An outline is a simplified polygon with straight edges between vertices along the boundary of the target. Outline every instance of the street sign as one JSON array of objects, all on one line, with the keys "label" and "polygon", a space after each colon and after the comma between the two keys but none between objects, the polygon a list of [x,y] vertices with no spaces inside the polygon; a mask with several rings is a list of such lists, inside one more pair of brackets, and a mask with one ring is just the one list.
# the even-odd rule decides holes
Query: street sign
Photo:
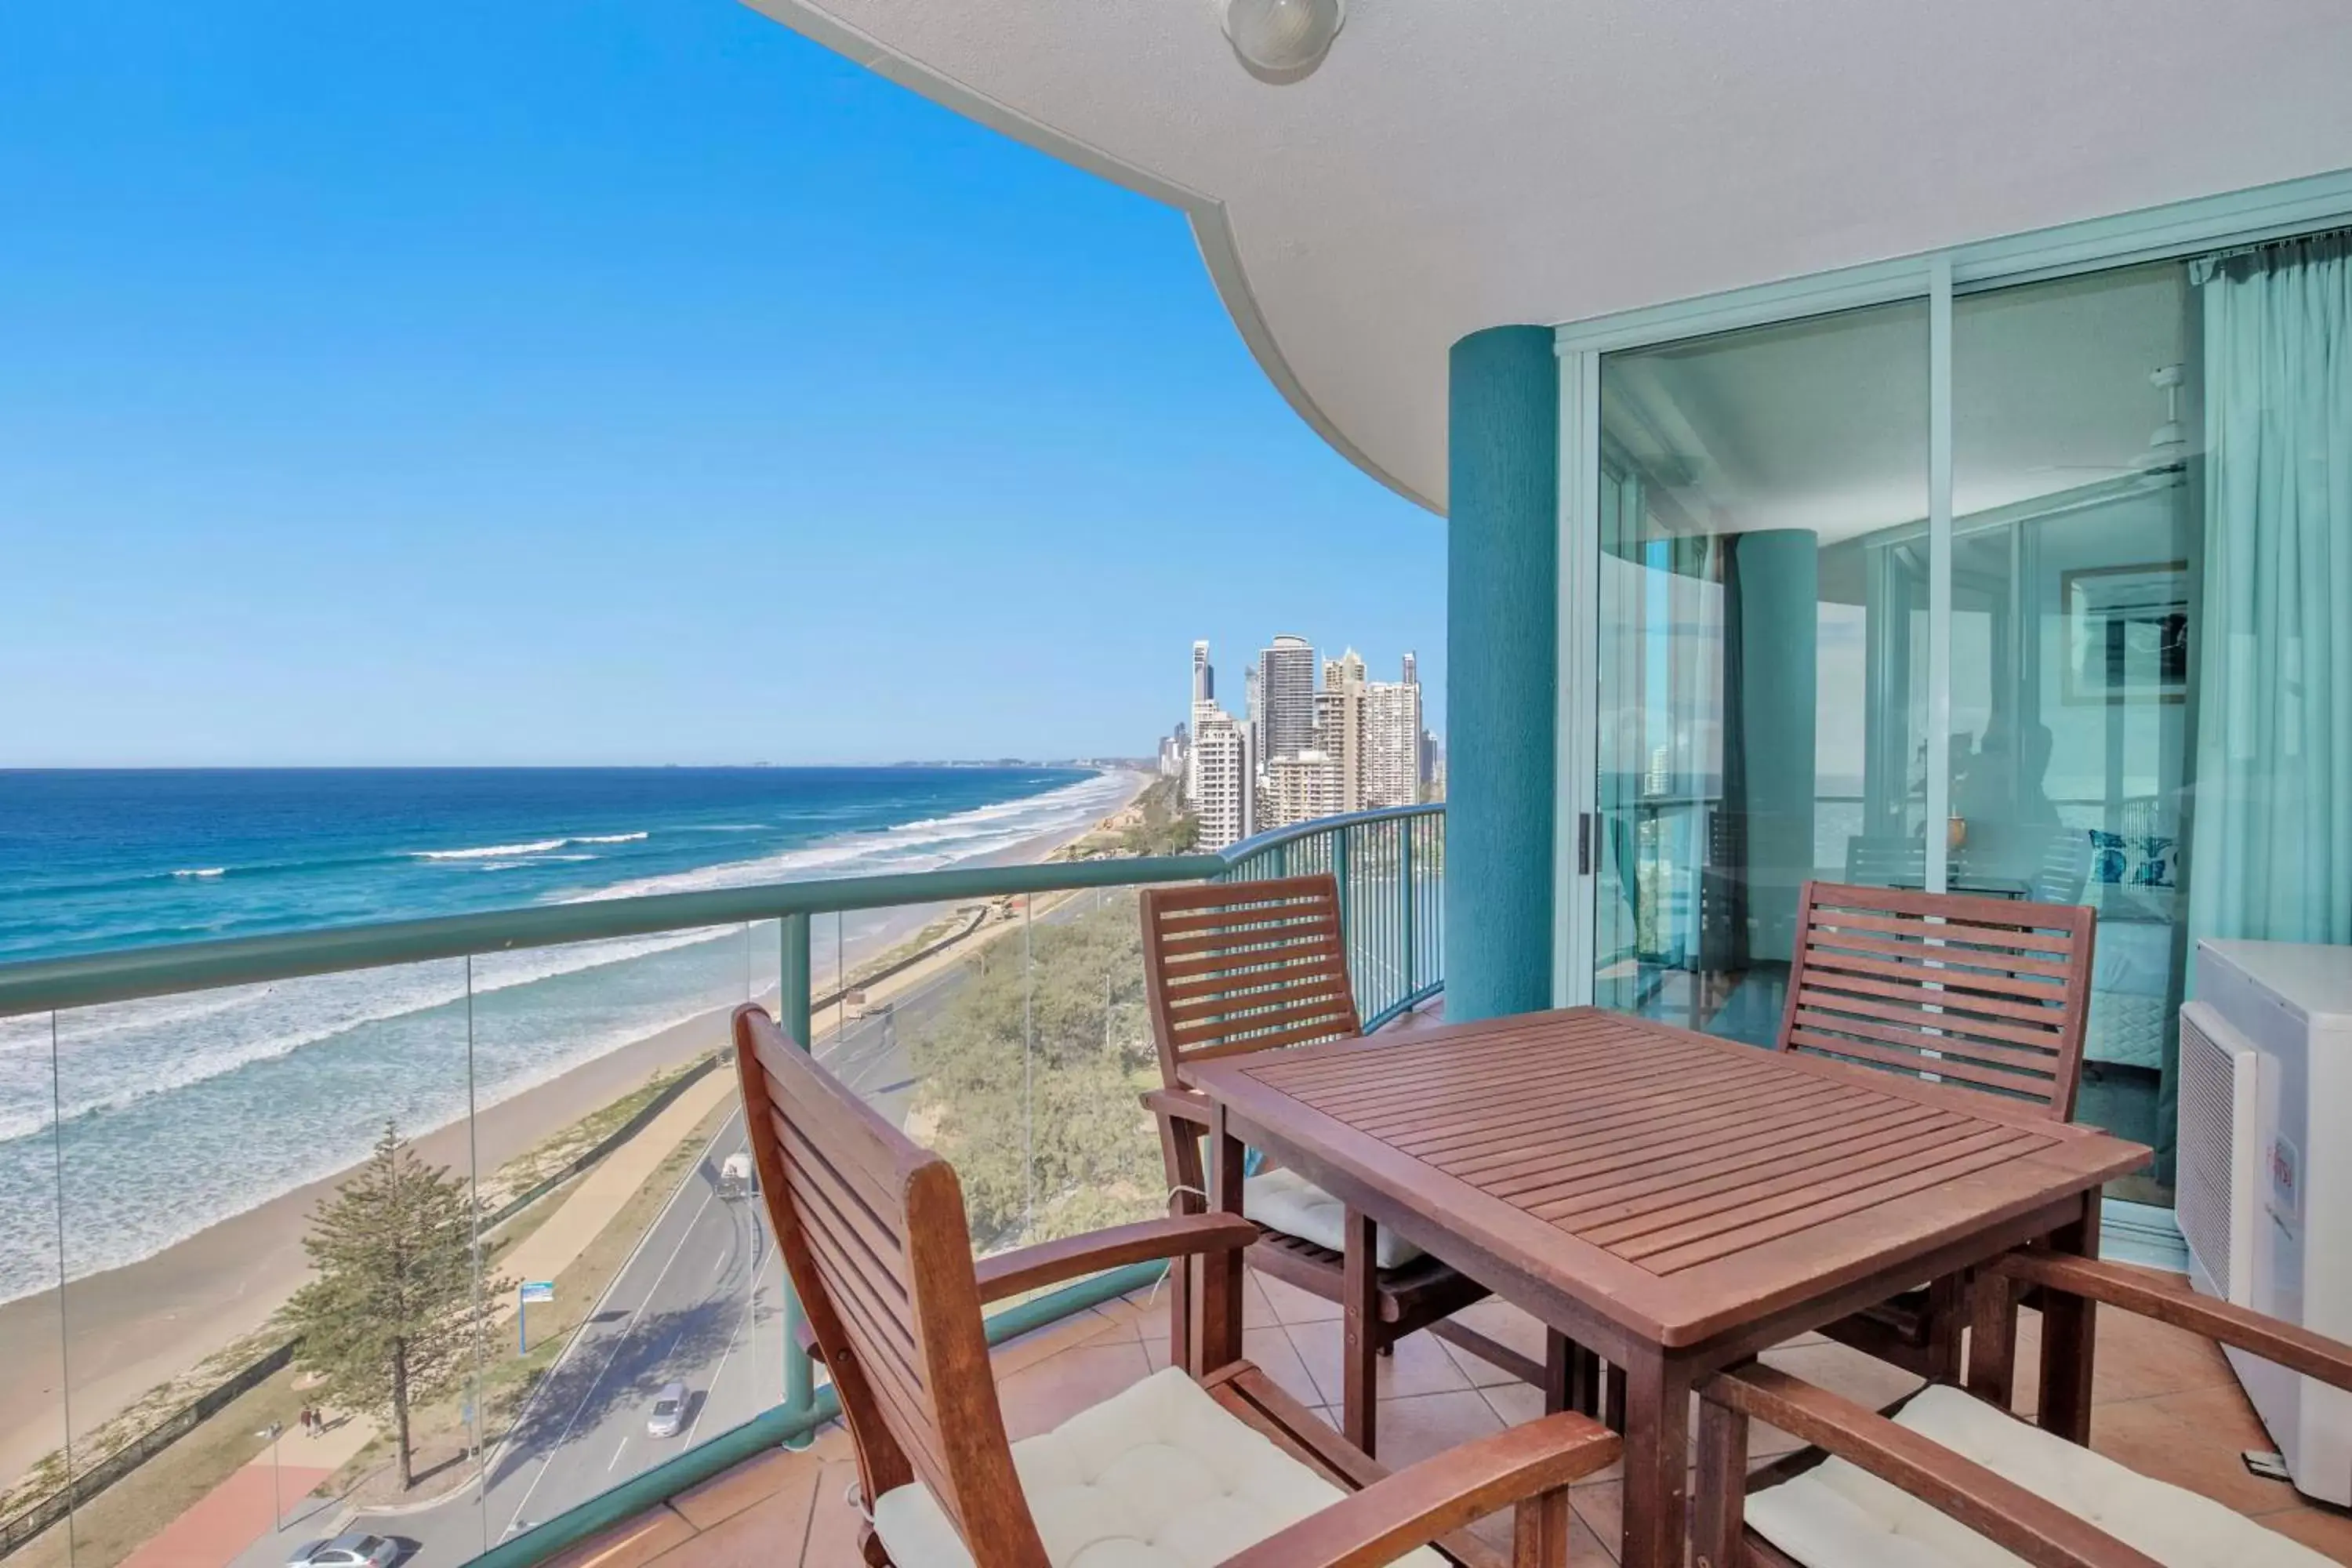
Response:
[{"label": "street sign", "polygon": [[555,1299],[555,1289],[552,1281],[522,1282],[519,1289],[519,1300],[524,1303],[541,1303],[552,1302]]}]

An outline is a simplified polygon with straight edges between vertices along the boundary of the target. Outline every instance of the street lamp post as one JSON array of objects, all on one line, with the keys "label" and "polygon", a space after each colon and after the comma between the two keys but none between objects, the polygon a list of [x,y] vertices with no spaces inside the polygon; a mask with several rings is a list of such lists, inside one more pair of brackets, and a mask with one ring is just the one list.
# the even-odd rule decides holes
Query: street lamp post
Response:
[{"label": "street lamp post", "polygon": [[282,1497],[279,1476],[279,1440],[284,1426],[281,1422],[273,1421],[257,1435],[269,1441],[272,1462],[273,1507],[272,1533],[282,1528]]}]

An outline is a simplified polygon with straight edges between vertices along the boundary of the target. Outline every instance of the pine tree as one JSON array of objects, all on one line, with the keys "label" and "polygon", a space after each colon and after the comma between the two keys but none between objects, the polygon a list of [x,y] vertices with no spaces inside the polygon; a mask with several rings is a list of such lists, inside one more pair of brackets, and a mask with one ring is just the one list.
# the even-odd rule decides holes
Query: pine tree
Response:
[{"label": "pine tree", "polygon": [[504,1281],[476,1280],[476,1205],[465,1181],[421,1161],[389,1121],[369,1161],[317,1211],[303,1244],[316,1274],[289,1302],[282,1316],[301,1339],[296,1363],[321,1378],[327,1401],[378,1418],[394,1434],[402,1488],[413,1488],[411,1413],[455,1391],[486,1340],[491,1306],[508,1288]]}]

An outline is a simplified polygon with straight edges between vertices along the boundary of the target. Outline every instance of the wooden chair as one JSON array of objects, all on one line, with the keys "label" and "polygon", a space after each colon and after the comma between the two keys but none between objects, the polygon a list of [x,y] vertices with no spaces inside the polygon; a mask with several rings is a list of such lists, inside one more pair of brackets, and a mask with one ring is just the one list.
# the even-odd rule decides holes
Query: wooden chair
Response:
[{"label": "wooden chair", "polygon": [[[1146,889],[1139,895],[1150,1016],[1165,1087],[1144,1100],[1158,1118],[1173,1214],[1196,1214],[1206,1208],[1201,1137],[1210,1123],[1209,1101],[1190,1089],[1184,1075],[1188,1064],[1361,1034],[1347,963],[1338,887],[1333,876],[1323,874],[1250,882]],[[1343,1306],[1343,1430],[1365,1452],[1376,1451],[1375,1361],[1402,1337],[1425,1328],[1529,1382],[1543,1384],[1547,1369],[1531,1359],[1449,1319],[1490,1292],[1475,1279],[1367,1225],[1294,1172],[1268,1172],[1244,1182],[1244,1213],[1261,1227],[1249,1261],[1258,1271]],[[1173,1359],[1184,1363],[1192,1296],[1187,1269],[1171,1270]],[[1349,1226],[1372,1234],[1371,1243],[1351,1254],[1344,1243]],[[1374,1266],[1356,1276],[1349,1273],[1350,1256]]]},{"label": "wooden chair", "polygon": [[[1779,1048],[1818,1055],[2029,1102],[2057,1121],[2071,1118],[2078,1089],[2094,954],[2095,914],[2085,908],[1809,881],[1801,894],[1798,935]],[[1956,1377],[1965,1316],[1964,1280],[1953,1276],[1823,1329],[1825,1333],[1925,1377]]]},{"label": "wooden chair", "polygon": [[[1729,1371],[1700,1387],[1692,1556],[1698,1568],[1873,1568],[1894,1558],[1897,1537],[1912,1563],[1982,1560],[1940,1553],[1960,1525],[2031,1563],[2144,1568],[2168,1563],[2324,1564],[2329,1560],[2203,1498],[2139,1476],[2063,1436],[2011,1416],[2018,1291],[2027,1287],[2080,1311],[2103,1304],[2180,1327],[2341,1388],[2352,1389],[2352,1346],[2192,1292],[2178,1275],[2025,1249],[1979,1273],[1966,1393],[1941,1380],[1882,1416],[1756,1363]],[[1812,1446],[1749,1474],[1746,1466],[1749,1423],[1760,1419]],[[1928,1502],[1939,1521],[1883,1483]]]},{"label": "wooden chair", "polygon": [[[1240,1250],[1256,1239],[1255,1227],[1226,1214],[1175,1216],[1027,1247],[974,1264],[959,1181],[948,1163],[917,1146],[796,1047],[761,1009],[742,1006],[733,1024],[747,1127],[774,1233],[855,1442],[862,1497],[870,1509],[861,1554],[873,1568],[1062,1568],[1088,1549],[1139,1568],[1188,1568],[1218,1561],[1255,1568],[1454,1563],[1500,1568],[1500,1558],[1464,1533],[1468,1523],[1504,1506],[1515,1508],[1515,1568],[1553,1568],[1566,1561],[1569,1484],[1615,1458],[1618,1441],[1584,1417],[1556,1415],[1493,1435],[1391,1476],[1240,1359]],[[981,1312],[985,1303],[1134,1262],[1195,1255],[1205,1258],[1203,1375],[1173,1366],[1020,1446],[1007,1441]]]}]

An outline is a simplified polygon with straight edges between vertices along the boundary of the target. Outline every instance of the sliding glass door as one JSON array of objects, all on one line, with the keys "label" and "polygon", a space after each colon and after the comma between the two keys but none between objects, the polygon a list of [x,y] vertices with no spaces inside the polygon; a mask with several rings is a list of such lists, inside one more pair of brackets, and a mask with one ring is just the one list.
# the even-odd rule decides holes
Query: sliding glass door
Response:
[{"label": "sliding glass door", "polygon": [[[1591,962],[1596,1003],[1763,1045],[1780,1029],[1799,887],[1807,878],[2094,905],[2100,918],[2082,1116],[2166,1151],[2165,1160],[2125,1194],[2168,1203],[2169,1105],[2188,921],[2182,867],[2197,714],[2201,377],[2189,264],[2169,262],[2011,289],[1922,297],[1600,357],[1597,374],[1596,528]],[[1950,474],[1937,495],[1938,419]]]},{"label": "sliding glass door", "polygon": [[1924,887],[1928,579],[1923,539],[1890,537],[1927,513],[1927,305],[1911,300],[1608,357],[1601,364],[1595,1001],[1762,1045],[1779,1027],[1800,885],[1815,876]]}]

